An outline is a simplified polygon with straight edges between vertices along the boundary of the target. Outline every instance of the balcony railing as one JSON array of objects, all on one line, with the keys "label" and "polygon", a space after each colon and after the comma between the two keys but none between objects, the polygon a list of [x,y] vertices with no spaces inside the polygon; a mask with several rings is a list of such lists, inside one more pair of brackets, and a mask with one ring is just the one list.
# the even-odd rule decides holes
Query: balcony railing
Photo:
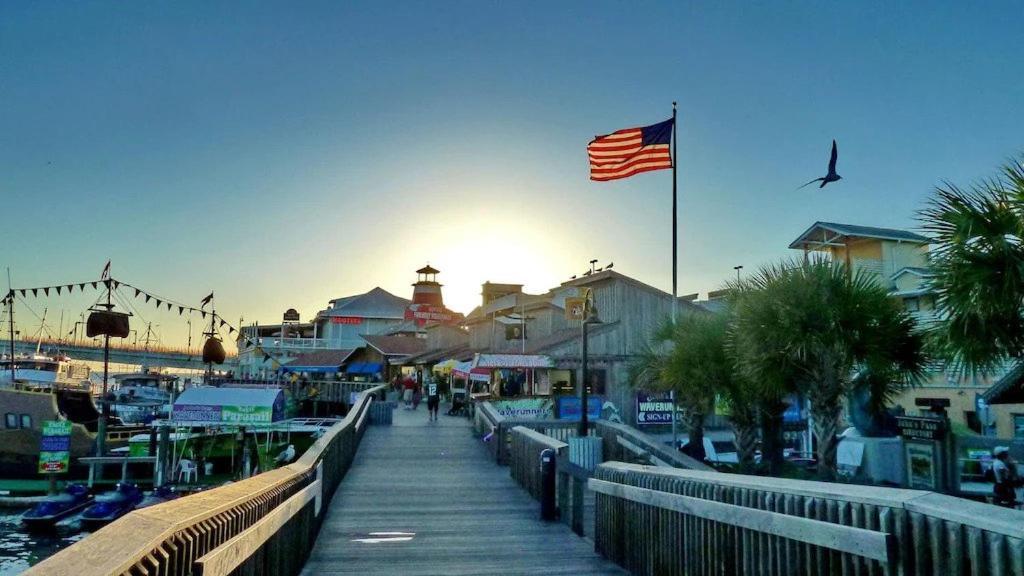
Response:
[{"label": "balcony railing", "polygon": [[[263,337],[250,340],[260,347],[270,349],[282,348],[295,349],[326,349],[337,348],[336,344],[329,340],[318,338],[291,338],[269,337]],[[245,346],[245,340],[240,342],[243,350],[248,350],[249,346]]]}]

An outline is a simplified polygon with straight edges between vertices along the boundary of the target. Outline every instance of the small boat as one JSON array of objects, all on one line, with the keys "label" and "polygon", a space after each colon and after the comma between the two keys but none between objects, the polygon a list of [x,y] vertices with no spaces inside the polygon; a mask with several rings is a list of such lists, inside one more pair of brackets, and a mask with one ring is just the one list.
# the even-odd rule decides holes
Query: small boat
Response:
[{"label": "small boat", "polygon": [[23,514],[20,521],[28,528],[40,528],[51,527],[60,520],[73,514],[93,503],[93,497],[86,486],[78,484],[70,484],[61,494],[45,500]]},{"label": "small boat", "polygon": [[145,496],[135,509],[140,509],[144,508],[165,502],[179,498],[181,494],[173,488],[175,487],[165,485],[157,488]]},{"label": "small boat", "polygon": [[94,529],[106,524],[126,514],[135,508],[143,499],[143,494],[136,484],[118,482],[113,490],[100,495],[95,498],[95,503],[84,511],[80,517],[83,528]]}]

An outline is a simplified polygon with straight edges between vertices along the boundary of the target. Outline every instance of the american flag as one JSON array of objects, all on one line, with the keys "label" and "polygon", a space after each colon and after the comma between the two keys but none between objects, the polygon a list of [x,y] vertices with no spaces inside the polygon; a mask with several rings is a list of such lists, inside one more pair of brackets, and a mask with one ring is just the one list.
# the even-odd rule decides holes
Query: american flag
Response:
[{"label": "american flag", "polygon": [[596,137],[587,147],[590,162],[591,180],[604,181],[625,178],[641,172],[671,168],[672,162],[670,147],[674,120],[670,119],[663,122],[648,126],[619,130],[611,134]]}]

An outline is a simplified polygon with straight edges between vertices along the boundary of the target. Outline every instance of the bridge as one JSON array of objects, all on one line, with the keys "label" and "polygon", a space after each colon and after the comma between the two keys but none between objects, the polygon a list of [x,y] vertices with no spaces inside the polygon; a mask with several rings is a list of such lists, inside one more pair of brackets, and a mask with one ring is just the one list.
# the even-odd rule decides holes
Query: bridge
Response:
[{"label": "bridge", "polygon": [[[202,363],[202,350],[189,350],[185,348],[161,347],[152,347],[147,350],[144,346],[115,344],[112,340],[110,351],[110,363],[136,365],[146,365],[163,368],[204,370],[207,364]],[[32,341],[15,339],[15,353],[20,354],[30,354],[35,352],[38,345],[42,351],[57,350],[76,360],[102,362],[104,353],[103,345],[86,342],[71,343],[53,340]],[[232,370],[237,367],[237,357],[229,356],[224,364],[214,364],[214,369],[219,371]],[[0,354],[10,353],[10,339],[0,339]]]},{"label": "bridge", "polygon": [[[602,420],[593,424],[588,438],[575,438],[572,422],[503,419],[486,401],[476,403],[473,421],[443,416],[439,422],[428,422],[422,411],[393,410],[379,385],[366,385],[348,414],[292,464],[232,484],[131,513],[34,567],[28,574],[412,574],[660,574],[681,575],[782,574],[1024,575],[1024,516],[1022,512],[923,491],[749,476],[718,472],[666,448],[635,429]],[[541,521],[538,498],[551,481],[541,476],[541,454],[555,456],[557,521]]]}]

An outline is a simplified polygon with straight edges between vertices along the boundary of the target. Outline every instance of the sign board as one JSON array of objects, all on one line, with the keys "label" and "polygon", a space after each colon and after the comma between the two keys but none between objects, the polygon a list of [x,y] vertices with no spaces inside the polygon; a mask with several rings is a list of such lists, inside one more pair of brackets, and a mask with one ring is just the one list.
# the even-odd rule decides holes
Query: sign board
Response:
[{"label": "sign board", "polygon": [[[580,397],[576,396],[566,396],[557,398],[557,418],[561,420],[578,421],[581,419],[582,411],[581,412],[582,401]],[[603,404],[603,398],[598,396],[588,396],[588,419],[594,421],[601,418],[601,412]]]},{"label": "sign board", "polygon": [[404,315],[404,320],[415,320],[421,322],[433,322],[450,323],[455,321],[456,317],[454,313],[442,306],[429,305],[425,304],[414,304],[407,308]]},{"label": "sign board", "polygon": [[509,419],[549,419],[552,415],[552,400],[545,398],[521,398],[523,399],[500,400],[492,401],[492,405],[502,417]]},{"label": "sign board", "polygon": [[906,448],[908,482],[910,489],[935,490],[938,484],[935,448],[934,444],[914,442],[907,442]]},{"label": "sign board", "polygon": [[922,417],[914,417],[898,416],[897,423],[901,436],[909,439],[929,441],[937,441],[943,439],[947,430],[947,423],[946,419]]},{"label": "sign board", "polygon": [[292,308],[287,310],[283,315],[283,322],[300,322],[300,315],[296,310]]},{"label": "sign board", "polygon": [[569,321],[582,321],[584,316],[585,298],[581,297],[567,297],[565,300],[565,319]]},{"label": "sign board", "polygon": [[258,423],[270,423],[274,421],[274,409],[270,406],[245,406],[223,405],[174,405],[173,420],[198,422],[247,424]]},{"label": "sign board", "polygon": [[362,324],[363,319],[359,317],[331,316],[331,323],[334,324],[357,325]]},{"label": "sign board", "polygon": [[45,421],[43,424],[38,471],[40,473],[67,473],[70,459],[70,447],[72,423],[68,421]]},{"label": "sign board", "polygon": [[646,426],[672,423],[672,414],[673,404],[670,393],[654,393],[638,391],[636,398],[636,421],[638,426]]}]

